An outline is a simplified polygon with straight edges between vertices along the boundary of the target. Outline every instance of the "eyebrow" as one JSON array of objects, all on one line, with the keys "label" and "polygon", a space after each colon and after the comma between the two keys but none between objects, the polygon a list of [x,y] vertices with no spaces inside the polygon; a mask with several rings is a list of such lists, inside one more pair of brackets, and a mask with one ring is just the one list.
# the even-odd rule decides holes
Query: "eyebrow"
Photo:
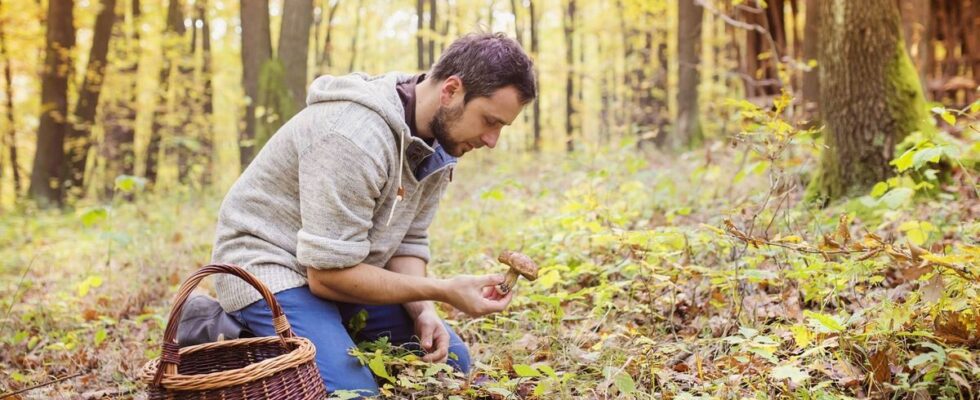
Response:
[{"label": "eyebrow", "polygon": [[492,115],[486,115],[486,117],[492,120],[497,123],[502,124],[500,125],[510,126],[510,123],[506,123],[503,119],[496,117]]}]

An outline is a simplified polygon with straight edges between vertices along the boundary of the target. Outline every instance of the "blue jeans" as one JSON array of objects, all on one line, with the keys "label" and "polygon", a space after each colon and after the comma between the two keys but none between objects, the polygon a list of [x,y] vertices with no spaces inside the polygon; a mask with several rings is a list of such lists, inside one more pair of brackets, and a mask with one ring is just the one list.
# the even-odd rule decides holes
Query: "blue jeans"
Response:
[{"label": "blue jeans", "polygon": [[[414,332],[414,321],[400,304],[376,306],[335,302],[320,298],[310,292],[308,285],[279,292],[276,296],[295,334],[310,339],[316,348],[316,362],[328,392],[339,390],[356,390],[363,395],[378,395],[378,386],[368,367],[361,365],[357,358],[348,354],[348,349],[356,346],[355,342],[371,341],[387,336],[393,344],[416,350],[420,348]],[[271,311],[264,299],[230,314],[256,336],[272,336],[276,334],[272,325]],[[456,355],[448,358],[447,363],[459,371],[468,373],[471,365],[469,350],[456,333],[447,325],[450,336],[449,352]],[[368,315],[366,326],[353,337],[346,329],[349,321],[362,310],[366,310]]]}]

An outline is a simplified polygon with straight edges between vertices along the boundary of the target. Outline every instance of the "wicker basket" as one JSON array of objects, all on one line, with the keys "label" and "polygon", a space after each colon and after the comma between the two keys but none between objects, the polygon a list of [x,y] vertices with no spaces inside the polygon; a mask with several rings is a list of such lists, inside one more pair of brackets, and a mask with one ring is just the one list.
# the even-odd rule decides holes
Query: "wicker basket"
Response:
[{"label": "wicker basket", "polygon": [[[326,399],[326,390],[315,362],[315,348],[308,339],[295,336],[275,297],[260,281],[240,267],[229,265],[209,265],[202,268],[185,281],[175,298],[164,335],[161,356],[148,362],[140,373],[141,379],[148,384],[149,399]],[[228,273],[242,278],[260,292],[272,311],[274,326],[278,336],[229,340],[180,348],[175,340],[182,309],[189,295],[204,277],[218,273]]]}]

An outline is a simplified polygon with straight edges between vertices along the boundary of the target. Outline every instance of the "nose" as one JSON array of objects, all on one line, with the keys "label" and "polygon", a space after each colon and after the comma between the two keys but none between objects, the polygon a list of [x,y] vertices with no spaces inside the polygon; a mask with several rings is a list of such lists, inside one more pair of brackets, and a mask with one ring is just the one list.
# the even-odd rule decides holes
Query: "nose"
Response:
[{"label": "nose", "polygon": [[485,134],[480,137],[481,141],[488,147],[492,149],[495,148],[500,133],[499,129]]}]

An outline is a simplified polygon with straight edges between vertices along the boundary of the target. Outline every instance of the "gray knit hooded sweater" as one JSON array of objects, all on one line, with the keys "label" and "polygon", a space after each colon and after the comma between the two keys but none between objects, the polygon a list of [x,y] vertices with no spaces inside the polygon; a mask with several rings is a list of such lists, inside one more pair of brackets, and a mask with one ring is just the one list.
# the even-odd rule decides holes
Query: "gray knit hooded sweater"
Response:
[{"label": "gray knit hooded sweater", "polygon": [[[306,107],[282,126],[267,143],[230,189],[220,208],[212,257],[213,263],[229,263],[241,266],[257,277],[274,293],[308,284],[306,267],[322,269],[350,267],[362,263],[384,267],[393,256],[413,256],[429,261],[427,229],[451,175],[455,159],[411,134],[396,89],[396,84],[412,79],[410,75],[394,73],[375,77],[355,74],[340,77],[324,76],[317,78],[309,89]],[[238,310],[262,298],[258,292],[236,277],[222,275],[217,278],[216,287],[219,301],[227,313]]]}]

